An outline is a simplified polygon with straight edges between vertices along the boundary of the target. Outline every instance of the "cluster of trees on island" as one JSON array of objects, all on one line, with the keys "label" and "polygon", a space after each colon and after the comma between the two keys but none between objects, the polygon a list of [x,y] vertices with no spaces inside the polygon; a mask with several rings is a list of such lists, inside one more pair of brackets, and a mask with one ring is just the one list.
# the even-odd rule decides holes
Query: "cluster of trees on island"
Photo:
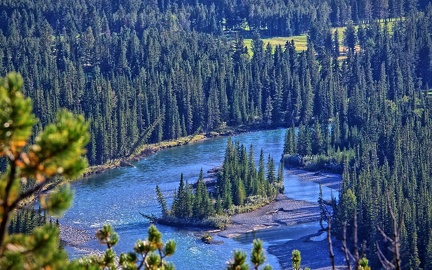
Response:
[{"label": "cluster of trees on island", "polygon": [[210,226],[224,228],[229,220],[226,214],[230,215],[255,209],[274,200],[278,193],[282,193],[284,188],[283,173],[283,167],[282,162],[276,172],[275,161],[269,154],[266,165],[263,150],[261,150],[258,166],[256,167],[253,146],[250,146],[249,153],[245,146],[240,144],[239,142],[235,143],[229,138],[227,144],[224,161],[221,170],[218,171],[216,178],[206,183],[204,179],[203,171],[201,170],[197,181],[195,185],[195,189],[185,181],[182,173],[178,189],[174,192],[174,196],[171,208],[169,211],[165,198],[157,185],[156,189],[157,195],[162,211],[162,218],[157,220],[159,223],[168,224],[206,226]]}]

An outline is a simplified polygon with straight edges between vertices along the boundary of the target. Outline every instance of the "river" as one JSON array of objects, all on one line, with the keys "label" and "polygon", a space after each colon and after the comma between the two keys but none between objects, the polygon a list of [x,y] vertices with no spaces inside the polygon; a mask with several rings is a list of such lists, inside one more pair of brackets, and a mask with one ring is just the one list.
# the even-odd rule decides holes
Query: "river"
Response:
[{"label": "river", "polygon": [[[204,172],[222,164],[227,141],[227,137],[220,137],[182,146],[163,150],[135,163],[135,168],[118,168],[77,181],[72,186],[75,191],[75,196],[73,205],[60,220],[61,224],[69,225],[94,232],[105,224],[111,223],[121,239],[115,249],[118,253],[131,251],[137,239],[146,239],[149,223],[139,213],[160,214],[160,209],[155,196],[155,185],[159,186],[169,202],[179,181],[181,172],[190,183],[197,180],[201,167]],[[177,243],[177,252],[168,260],[174,263],[177,269],[224,269],[226,263],[232,256],[232,252],[236,249],[241,249],[250,254],[253,237],[261,238],[264,242],[264,246],[299,238],[318,231],[319,227],[318,223],[314,222],[290,227],[278,228],[257,232],[234,239],[217,238],[225,243],[218,245],[208,245],[203,243],[196,237],[195,233],[182,229],[159,225],[157,226],[163,235],[163,240],[174,239]],[[285,134],[285,129],[277,129],[239,134],[232,137],[233,141],[238,141],[248,147],[253,145],[257,161],[259,157],[260,150],[263,149],[266,157],[270,154],[276,161],[280,160],[282,153]],[[313,182],[301,181],[297,176],[289,175],[285,171],[285,192],[288,197],[313,202],[317,201],[319,190],[319,186]],[[76,258],[94,249],[105,250],[102,246],[95,241],[91,241],[82,246],[76,247],[65,247],[71,258]],[[267,261],[276,270],[280,268],[275,256],[267,253]],[[331,198],[331,189],[323,188],[324,197]],[[287,251],[287,256],[291,256],[291,251]]]}]

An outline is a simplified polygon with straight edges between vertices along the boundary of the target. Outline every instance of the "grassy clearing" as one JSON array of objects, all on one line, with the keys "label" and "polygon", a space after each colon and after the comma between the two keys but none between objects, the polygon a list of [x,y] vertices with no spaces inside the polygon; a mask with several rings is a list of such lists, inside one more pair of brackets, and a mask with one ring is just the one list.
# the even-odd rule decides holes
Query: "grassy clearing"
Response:
[{"label": "grassy clearing", "polygon": [[[284,48],[285,44],[289,41],[289,42],[294,41],[295,48],[297,52],[307,51],[307,35],[305,34],[303,35],[294,36],[288,37],[278,37],[266,38],[262,39],[265,48],[269,43],[272,47],[274,52],[275,47],[279,45]],[[343,34],[344,30],[345,32],[344,27],[338,27],[338,34],[340,45],[340,53],[342,54],[348,51],[347,47],[343,46],[342,44],[344,36]],[[252,39],[244,39],[244,45],[248,48],[248,52],[251,57],[253,56],[252,47]],[[344,55],[338,58],[340,61],[348,58]],[[355,50],[359,50],[358,45]],[[333,32],[337,30],[335,27]]]},{"label": "grassy clearing", "polygon": [[[295,47],[297,52],[299,52],[307,50],[307,34],[302,35],[287,37],[274,37],[262,38],[264,45],[270,44],[274,50],[275,47],[279,45],[284,47],[287,41],[294,41]],[[341,49],[341,53],[346,52],[346,48],[342,45],[344,38],[344,32],[346,31],[346,27],[335,27],[331,29],[332,35],[338,30],[338,37],[340,44]],[[401,18],[393,18],[385,20],[379,20],[380,26],[383,27],[387,26],[389,31],[392,32],[395,23],[399,22],[400,20],[404,20],[404,18],[400,19]],[[251,56],[253,55],[252,48],[252,39],[244,39],[245,46],[247,46],[249,55]],[[355,29],[358,30],[358,25],[354,25]],[[342,56],[341,58],[347,58]]]},{"label": "grassy clearing", "polygon": [[[307,35],[305,34],[303,35],[287,37],[279,37],[263,38],[262,40],[264,44],[264,46],[267,46],[267,44],[270,44],[274,50],[275,47],[279,45],[283,47],[285,46],[286,42],[289,42],[294,41],[295,47],[296,47],[296,51],[305,51],[307,48]],[[244,39],[244,43],[246,47],[247,45],[249,55],[253,56],[252,47],[252,39]]]}]

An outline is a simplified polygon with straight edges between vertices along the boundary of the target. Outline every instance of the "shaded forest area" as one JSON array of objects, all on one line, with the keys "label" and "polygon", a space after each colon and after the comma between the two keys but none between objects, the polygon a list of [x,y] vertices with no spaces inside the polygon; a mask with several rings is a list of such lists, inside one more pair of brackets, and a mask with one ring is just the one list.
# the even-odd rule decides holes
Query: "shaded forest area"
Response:
[{"label": "shaded forest area", "polygon": [[[333,72],[320,77],[320,65],[326,70],[336,63],[331,58],[318,63],[313,46],[307,53],[296,55],[293,44],[278,48],[274,54],[270,48],[264,48],[259,36],[270,29],[287,28],[269,24],[272,19],[284,17],[279,12],[297,13],[289,24],[298,28],[282,34],[303,33],[313,24],[310,35],[321,58],[331,57],[332,53],[319,50],[325,46],[329,51],[338,44],[330,33],[330,25],[341,25],[352,17],[344,19],[331,15],[339,9],[329,7],[352,7],[347,3],[305,1],[300,3],[280,1],[270,3],[256,2],[221,1],[217,3],[178,1],[143,2],[139,1],[63,1],[2,1],[0,7],[0,75],[13,70],[20,72],[26,80],[26,94],[34,100],[35,112],[41,121],[36,132],[45,124],[53,120],[55,111],[62,107],[84,114],[91,122],[91,142],[88,148],[88,156],[91,166],[130,154],[131,146],[145,140],[150,143],[173,139],[203,131],[207,132],[225,125],[242,125],[277,126],[308,121],[315,114],[322,119],[329,119],[340,110],[340,79],[334,79]],[[402,16],[426,5],[424,1],[416,4],[400,3],[398,12],[387,3],[385,12],[368,14],[358,11],[356,16],[362,20],[392,16]],[[249,31],[254,38],[252,59],[248,56],[240,36],[226,38],[223,30],[238,29],[239,20],[257,31]],[[415,63],[413,80],[420,75],[425,80],[432,80],[420,73],[427,71],[421,65],[431,66],[416,49],[412,59],[421,59],[422,63]],[[376,39],[378,29],[365,31],[360,42]],[[371,68],[377,80],[379,59]],[[369,5],[375,10],[376,2],[372,1]],[[324,5],[328,13],[321,13]],[[337,74],[341,78],[348,78],[343,74]],[[381,44],[369,44],[374,48]],[[213,25],[210,31],[206,25]]]},{"label": "shaded forest area", "polygon": [[[336,210],[333,228],[340,233],[343,221],[352,224],[353,209],[357,209],[360,240],[367,240],[369,258],[374,266],[378,264],[376,257],[377,245],[386,245],[377,231],[377,224],[388,234],[393,233],[384,192],[389,191],[391,205],[398,219],[404,213],[401,228],[402,260],[404,267],[432,269],[432,151],[430,97],[432,81],[432,10],[428,5],[431,1],[221,1],[217,3],[178,1],[64,1],[1,1],[0,10],[0,75],[13,70],[20,72],[25,79],[25,94],[33,99],[35,111],[40,120],[35,133],[54,118],[59,108],[65,107],[91,120],[91,141],[88,147],[88,157],[91,164],[101,164],[130,153],[129,146],[134,145],[148,134],[148,142],[158,142],[204,131],[209,132],[225,125],[254,125],[262,127],[291,126],[304,126],[304,136],[300,142],[293,142],[292,151],[308,155],[328,155],[349,150],[351,159],[344,161],[344,179],[339,206]],[[260,35],[289,35],[308,32],[310,42],[306,51],[297,53],[293,42],[272,49],[260,40]],[[359,28],[347,27],[344,41],[349,49],[346,59],[339,61],[339,40],[330,31],[330,26],[352,25],[351,19]],[[248,55],[241,36],[244,31],[252,36],[252,56]],[[397,18],[390,28],[374,19]],[[324,126],[316,133],[318,124]]]}]

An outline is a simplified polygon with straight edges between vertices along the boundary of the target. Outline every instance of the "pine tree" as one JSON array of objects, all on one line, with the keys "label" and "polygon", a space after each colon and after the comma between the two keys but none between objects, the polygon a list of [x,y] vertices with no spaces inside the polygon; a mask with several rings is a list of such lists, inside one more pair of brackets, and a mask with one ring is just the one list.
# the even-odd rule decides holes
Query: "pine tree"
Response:
[{"label": "pine tree", "polygon": [[265,197],[267,196],[266,192],[266,188],[265,184],[266,184],[265,172],[265,168],[264,153],[263,149],[261,149],[260,154],[258,170],[257,179],[257,194],[263,197]]},{"label": "pine tree", "polygon": [[347,25],[346,29],[344,32],[344,43],[348,48],[351,52],[354,52],[354,49],[357,42],[357,38],[356,31],[355,29],[352,21],[349,21]]},{"label": "pine tree", "polygon": [[169,215],[169,213],[166,201],[158,185],[156,187],[156,191],[157,199],[162,209],[162,214],[164,217]]},{"label": "pine tree", "polygon": [[284,165],[283,158],[282,158],[279,164],[278,171],[276,187],[278,188],[278,193],[283,193],[284,191]]},{"label": "pine tree", "polygon": [[240,178],[236,177],[234,180],[233,187],[233,203],[236,205],[244,205],[244,203],[246,199],[246,193],[245,188],[243,182]]},{"label": "pine tree", "polygon": [[259,184],[258,182],[258,178],[254,157],[254,152],[253,145],[251,144],[249,149],[248,168],[248,178],[249,178],[247,182],[249,183],[248,188],[248,196],[253,195],[257,195],[258,193]]},{"label": "pine tree", "polygon": [[272,184],[273,183],[275,183],[277,179],[276,176],[276,170],[274,162],[274,160],[269,154],[267,161],[267,181]]},{"label": "pine tree", "polygon": [[[261,265],[265,262],[265,255],[262,241],[259,239],[255,239],[253,242],[253,247],[251,257],[251,261],[253,265],[253,270],[258,270]],[[246,262],[247,255],[243,251],[237,250],[234,252],[233,259],[229,260],[227,264],[227,270],[246,270],[250,269],[249,266]],[[273,268],[267,264],[262,270],[270,270]]]},{"label": "pine tree", "polygon": [[197,218],[204,218],[206,214],[206,210],[207,204],[206,206],[206,201],[208,194],[205,185],[203,181],[203,172],[201,168],[197,184],[196,191],[193,206],[193,216]]},{"label": "pine tree", "polygon": [[315,154],[324,154],[325,152],[325,145],[323,132],[321,130],[321,126],[318,121],[315,121],[314,124],[313,132],[312,137],[312,153]]},{"label": "pine tree", "polygon": [[[36,228],[31,235],[15,234],[8,236],[8,226],[13,216],[15,210],[21,202],[35,195],[37,191],[45,188],[51,183],[54,177],[77,178],[87,166],[87,160],[82,156],[85,152],[84,147],[89,140],[88,125],[82,116],[75,116],[65,110],[58,113],[56,122],[48,126],[37,136],[33,145],[28,145],[32,127],[37,121],[32,112],[32,104],[30,98],[25,98],[22,92],[23,80],[21,76],[15,73],[10,73],[4,78],[0,79],[0,110],[4,113],[0,114],[0,155],[8,159],[8,170],[2,175],[0,183],[2,198],[0,208],[0,268],[7,268],[12,267],[16,269],[23,268],[28,260],[32,260],[32,267],[42,267],[46,265],[61,268],[67,265],[67,257],[65,252],[57,248],[59,237],[58,228],[48,225]],[[71,205],[73,194],[68,185],[59,185],[54,191],[41,197],[41,206],[52,215],[59,216]],[[33,183],[26,188],[21,185],[24,178]]]}]

